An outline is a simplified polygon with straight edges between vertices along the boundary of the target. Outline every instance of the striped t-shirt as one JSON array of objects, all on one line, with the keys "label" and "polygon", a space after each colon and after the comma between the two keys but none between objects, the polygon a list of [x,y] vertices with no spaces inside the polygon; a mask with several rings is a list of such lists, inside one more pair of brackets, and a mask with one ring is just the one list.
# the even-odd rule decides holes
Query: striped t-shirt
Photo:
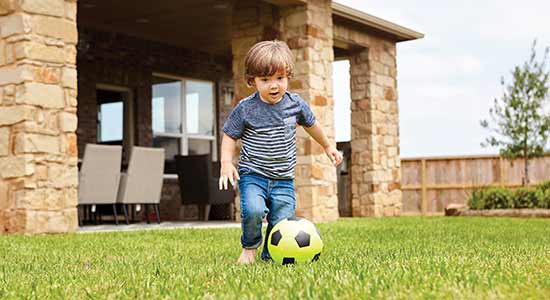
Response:
[{"label": "striped t-shirt", "polygon": [[294,168],[296,164],[296,124],[309,127],[315,124],[315,117],[306,102],[298,94],[286,92],[282,100],[274,104],[269,104],[261,100],[257,92],[240,101],[230,114],[224,125],[223,130],[227,135],[234,139],[242,139],[242,146],[239,163],[239,173],[249,171],[272,179],[294,179]]}]

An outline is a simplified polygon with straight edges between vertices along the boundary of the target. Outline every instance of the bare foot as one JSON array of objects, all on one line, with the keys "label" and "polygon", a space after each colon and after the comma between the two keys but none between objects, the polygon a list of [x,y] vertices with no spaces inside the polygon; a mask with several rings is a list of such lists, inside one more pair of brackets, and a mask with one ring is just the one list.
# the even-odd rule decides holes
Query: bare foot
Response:
[{"label": "bare foot", "polygon": [[255,262],[256,252],[258,250],[254,249],[243,249],[243,250],[237,262],[239,264],[251,264]]}]

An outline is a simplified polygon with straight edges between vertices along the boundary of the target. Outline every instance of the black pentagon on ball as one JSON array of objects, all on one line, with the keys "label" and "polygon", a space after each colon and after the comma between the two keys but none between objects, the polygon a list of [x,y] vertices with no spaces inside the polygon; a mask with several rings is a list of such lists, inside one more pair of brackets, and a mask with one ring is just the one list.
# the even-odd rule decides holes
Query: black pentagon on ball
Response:
[{"label": "black pentagon on ball", "polygon": [[312,262],[319,260],[319,258],[321,254],[322,253],[319,253],[317,254],[313,257]]},{"label": "black pentagon on ball", "polygon": [[271,245],[277,246],[282,238],[282,235],[279,229],[272,234],[271,241]]},{"label": "black pentagon on ball", "polygon": [[310,235],[307,233],[303,231],[301,231],[296,235],[295,239],[300,248],[306,247],[310,245]]},{"label": "black pentagon on ball", "polygon": [[287,218],[287,220],[292,221],[300,221],[301,219],[301,218],[294,216]]},{"label": "black pentagon on ball", "polygon": [[284,258],[283,259],[282,265],[293,264],[295,263],[295,259],[293,258],[286,257]]}]

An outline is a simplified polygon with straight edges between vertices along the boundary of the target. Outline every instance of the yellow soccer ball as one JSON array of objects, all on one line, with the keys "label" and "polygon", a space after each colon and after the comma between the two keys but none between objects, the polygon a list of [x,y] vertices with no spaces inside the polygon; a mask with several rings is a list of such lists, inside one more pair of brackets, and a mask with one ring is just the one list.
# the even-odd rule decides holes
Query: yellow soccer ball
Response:
[{"label": "yellow soccer ball", "polygon": [[273,227],[268,239],[268,248],[271,258],[275,263],[284,265],[288,264],[312,262],[318,260],[321,254],[323,246],[323,242],[320,233],[314,224],[307,220],[302,218],[293,217],[282,220]]}]

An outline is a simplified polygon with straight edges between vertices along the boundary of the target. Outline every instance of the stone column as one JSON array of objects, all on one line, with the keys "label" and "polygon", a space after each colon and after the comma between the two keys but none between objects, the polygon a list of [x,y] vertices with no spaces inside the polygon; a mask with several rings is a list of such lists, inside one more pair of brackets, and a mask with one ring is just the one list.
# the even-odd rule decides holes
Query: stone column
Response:
[{"label": "stone column", "polygon": [[16,233],[71,232],[77,228],[77,190],[78,180],[76,134],[77,85],[76,52],[77,34],[76,17],[77,1],[51,0],[0,0],[0,233]]},{"label": "stone column", "polygon": [[[333,48],[332,13],[330,0],[313,0],[304,5],[281,8],[281,31],[283,40],[287,42],[295,57],[296,62],[294,76],[291,81],[289,89],[293,92],[299,93],[309,104],[312,110],[331,142],[335,145],[332,88],[332,63],[334,59]],[[315,142],[302,128],[298,128],[297,137],[297,156],[296,177],[297,207],[296,214],[316,222],[337,220],[338,216],[338,203],[336,191],[336,170],[324,153],[324,149]]]},{"label": "stone column", "polygon": [[398,115],[396,73],[396,49],[394,44],[380,40],[375,40],[369,48],[360,50],[350,56],[352,129],[351,141],[352,153],[351,179],[352,207],[353,216],[390,216],[401,215],[402,195],[400,188],[399,131]]}]

